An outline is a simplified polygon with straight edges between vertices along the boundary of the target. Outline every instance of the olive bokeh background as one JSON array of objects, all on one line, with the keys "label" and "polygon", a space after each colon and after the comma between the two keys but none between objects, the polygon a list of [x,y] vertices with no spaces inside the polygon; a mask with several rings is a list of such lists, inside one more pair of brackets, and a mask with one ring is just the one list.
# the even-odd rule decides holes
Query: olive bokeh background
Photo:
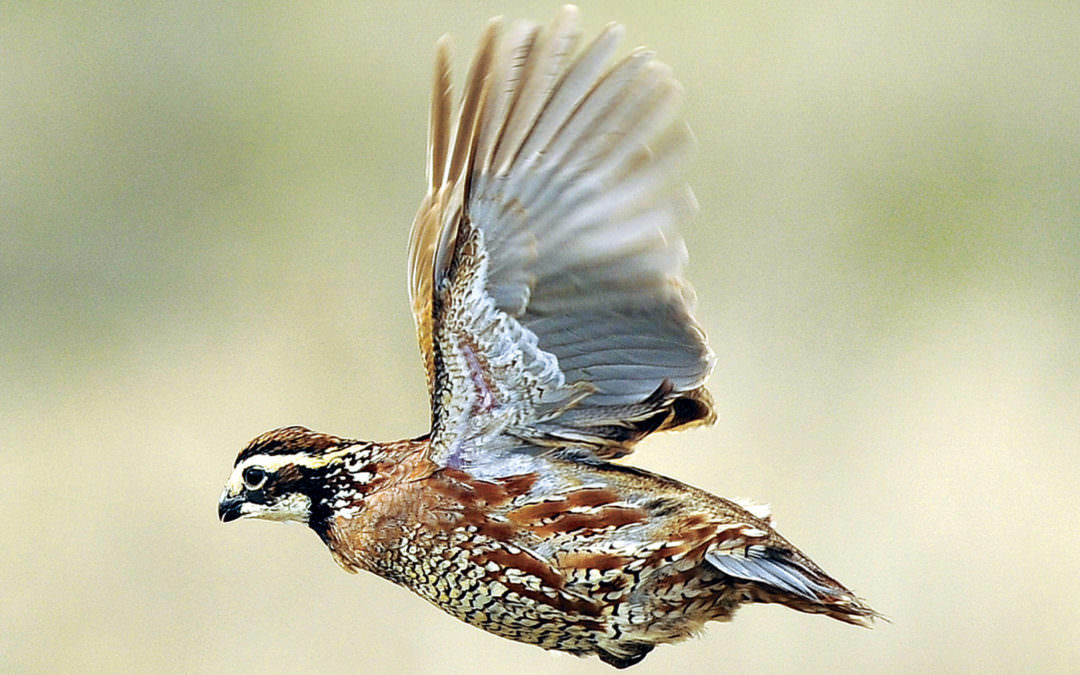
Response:
[{"label": "olive bokeh background", "polygon": [[[0,670],[7,672],[336,672],[603,673],[606,665],[504,641],[462,624],[373,575],[345,575],[305,529],[253,521],[221,526],[215,504],[237,450],[263,430],[294,423],[341,435],[386,440],[425,432],[428,413],[404,282],[407,231],[422,190],[427,99],[434,41],[445,31],[456,35],[460,75],[483,22],[494,14],[549,20],[554,2],[476,3],[0,3],[0,531]],[[758,672],[1073,671],[1080,667],[1080,188],[1080,14],[1068,3],[967,2],[584,3],[583,22],[590,35],[612,18],[628,25],[627,47],[645,42],[676,70],[701,149],[689,172],[702,212],[685,230],[701,319],[719,359],[711,383],[720,420],[711,428],[651,439],[629,461],[722,494],[772,502],[781,531],[893,620],[867,631],[774,607],[747,607],[732,625],[712,624],[700,639],[656,650],[634,673]]]}]

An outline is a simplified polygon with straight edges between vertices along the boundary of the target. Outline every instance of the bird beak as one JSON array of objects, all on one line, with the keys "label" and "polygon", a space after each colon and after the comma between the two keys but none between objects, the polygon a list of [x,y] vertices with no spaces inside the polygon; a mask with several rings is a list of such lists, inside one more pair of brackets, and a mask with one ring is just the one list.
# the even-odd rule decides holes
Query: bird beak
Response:
[{"label": "bird beak", "polygon": [[239,496],[232,497],[224,494],[219,502],[219,517],[222,522],[229,522],[238,519],[243,515],[242,510],[245,500]]}]

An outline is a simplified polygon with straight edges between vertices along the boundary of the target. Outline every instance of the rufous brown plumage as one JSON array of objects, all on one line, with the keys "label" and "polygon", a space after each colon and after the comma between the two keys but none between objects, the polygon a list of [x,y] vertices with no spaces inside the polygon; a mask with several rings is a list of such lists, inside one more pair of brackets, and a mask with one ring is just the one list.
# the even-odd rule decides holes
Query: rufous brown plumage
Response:
[{"label": "rufous brown plumage", "polygon": [[577,54],[576,9],[567,6],[547,28],[492,20],[484,33],[455,116],[452,103],[448,40],[438,42],[427,164],[428,190],[414,222],[409,249],[409,288],[431,399],[431,432],[419,438],[391,443],[361,442],[288,426],[259,436],[240,453],[218,507],[222,520],[250,517],[306,522],[346,570],[368,570],[406,587],[465,622],[503,637],[580,655],[594,655],[617,668],[636,664],[658,644],[685,639],[711,620],[727,620],[745,603],[773,603],[862,625],[878,615],[773,529],[767,508],[717,497],[690,485],[610,461],[628,454],[648,434],[706,424],[715,418],[704,382],[714,363],[702,330],[691,314],[694,296],[682,273],[687,253],[678,229],[697,206],[679,172],[693,144],[677,117],[681,93],[668,68],[642,48],[611,64],[622,28],[611,24]]}]

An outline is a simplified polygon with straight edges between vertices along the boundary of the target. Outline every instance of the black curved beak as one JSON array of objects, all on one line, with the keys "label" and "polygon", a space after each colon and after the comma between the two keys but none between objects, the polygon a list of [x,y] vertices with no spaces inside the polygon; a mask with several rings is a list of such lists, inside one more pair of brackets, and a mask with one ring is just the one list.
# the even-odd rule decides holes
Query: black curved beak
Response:
[{"label": "black curved beak", "polygon": [[229,522],[240,518],[242,514],[242,507],[245,501],[242,497],[226,497],[221,498],[219,505],[219,517],[222,522]]}]

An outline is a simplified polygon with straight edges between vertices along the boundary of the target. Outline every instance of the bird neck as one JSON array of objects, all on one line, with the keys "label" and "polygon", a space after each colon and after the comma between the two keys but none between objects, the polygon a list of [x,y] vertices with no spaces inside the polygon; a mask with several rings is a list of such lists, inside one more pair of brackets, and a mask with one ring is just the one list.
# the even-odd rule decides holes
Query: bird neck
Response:
[{"label": "bird neck", "polygon": [[364,510],[366,501],[374,494],[402,483],[423,480],[438,468],[427,459],[428,442],[426,437],[385,443],[361,442],[337,456],[305,477],[305,488],[313,503],[308,525],[327,543],[330,529],[336,519],[352,519]]}]

